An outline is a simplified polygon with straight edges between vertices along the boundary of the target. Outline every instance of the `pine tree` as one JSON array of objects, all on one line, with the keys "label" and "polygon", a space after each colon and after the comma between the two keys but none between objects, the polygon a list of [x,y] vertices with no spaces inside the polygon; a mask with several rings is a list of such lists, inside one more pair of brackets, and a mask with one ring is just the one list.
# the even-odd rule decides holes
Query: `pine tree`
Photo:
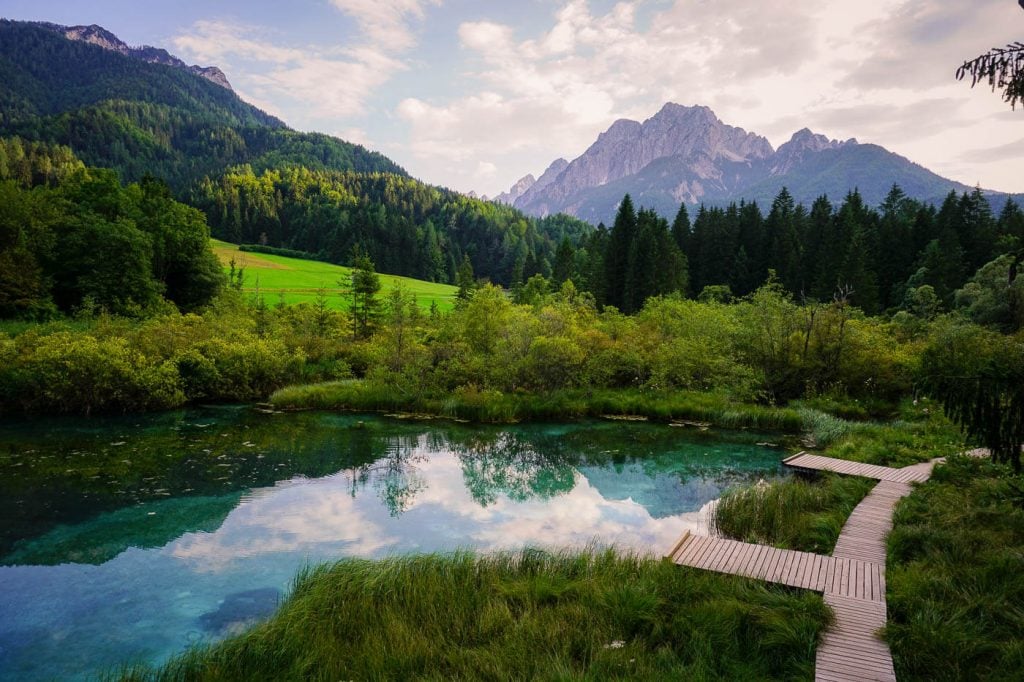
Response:
[{"label": "pine tree", "polygon": [[469,254],[465,254],[456,276],[456,285],[458,288],[456,305],[461,308],[469,301],[475,288],[475,283],[473,267],[468,255]]},{"label": "pine tree", "polygon": [[557,286],[561,286],[564,282],[574,277],[575,261],[575,250],[567,237],[562,239],[555,254],[555,261],[552,270],[552,278]]},{"label": "pine tree", "polygon": [[689,248],[689,241],[692,229],[685,202],[680,204],[680,207],[673,222],[671,229],[671,235],[678,249],[685,254]]},{"label": "pine tree", "polygon": [[918,203],[910,199],[897,184],[894,184],[882,204],[878,240],[877,267],[877,281],[879,289],[879,304],[882,309],[898,306],[903,298],[896,295],[900,283],[905,282],[910,275],[916,253],[913,248],[913,226],[919,207]]},{"label": "pine tree", "polygon": [[766,253],[770,268],[775,270],[779,281],[789,292],[794,292],[799,286],[801,261],[796,209],[794,199],[785,186],[775,198],[765,224],[766,234]]},{"label": "pine tree", "polygon": [[352,262],[351,285],[353,329],[354,337],[358,339],[368,338],[373,332],[376,326],[379,315],[379,302],[376,296],[382,287],[373,262],[361,249],[356,249]]},{"label": "pine tree", "polygon": [[619,207],[616,218],[609,236],[608,247],[605,256],[605,292],[606,304],[622,309],[627,299],[626,288],[629,275],[629,261],[631,247],[636,237],[637,225],[637,216],[630,196],[626,194]]}]

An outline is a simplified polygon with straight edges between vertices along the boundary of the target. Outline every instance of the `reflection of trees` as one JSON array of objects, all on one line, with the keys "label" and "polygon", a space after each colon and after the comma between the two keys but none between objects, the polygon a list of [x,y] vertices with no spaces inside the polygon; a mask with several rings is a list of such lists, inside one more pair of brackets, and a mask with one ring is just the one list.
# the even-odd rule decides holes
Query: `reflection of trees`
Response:
[{"label": "reflection of trees", "polygon": [[427,459],[427,455],[418,448],[418,439],[414,436],[386,437],[356,430],[353,434],[354,447],[359,447],[357,443],[362,440],[366,454],[373,453],[374,459],[367,458],[367,463],[349,470],[350,494],[354,499],[359,491],[372,484],[391,516],[398,516],[409,509],[417,494],[426,488],[426,482],[415,466]]},{"label": "reflection of trees", "polygon": [[546,447],[538,447],[538,443],[514,432],[478,434],[475,438],[449,443],[452,449],[460,459],[466,486],[473,498],[483,506],[493,503],[502,492],[512,500],[521,501],[536,497],[546,499],[572,490],[575,485],[575,459],[554,439],[544,439]]}]

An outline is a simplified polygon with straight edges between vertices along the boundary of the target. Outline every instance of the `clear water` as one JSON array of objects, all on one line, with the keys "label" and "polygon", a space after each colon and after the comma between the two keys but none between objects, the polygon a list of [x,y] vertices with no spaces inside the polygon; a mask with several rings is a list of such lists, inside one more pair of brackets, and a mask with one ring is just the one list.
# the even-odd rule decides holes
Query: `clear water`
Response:
[{"label": "clear water", "polygon": [[352,556],[365,557],[467,548],[485,551],[529,546],[580,546],[594,541],[654,553],[664,552],[683,530],[703,527],[708,504],[730,485],[779,474],[780,451],[764,443],[764,436],[615,421],[487,427],[320,413],[262,414],[245,407],[203,409],[134,418],[45,420],[0,425],[0,680],[85,679],[130,663],[158,663],[194,644],[239,631],[272,611],[297,571],[306,564]]}]

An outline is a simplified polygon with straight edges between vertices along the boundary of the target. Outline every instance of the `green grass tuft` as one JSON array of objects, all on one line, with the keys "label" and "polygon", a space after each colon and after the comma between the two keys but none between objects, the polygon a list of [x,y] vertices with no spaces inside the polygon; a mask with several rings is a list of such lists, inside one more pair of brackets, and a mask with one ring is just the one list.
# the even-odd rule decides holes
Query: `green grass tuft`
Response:
[{"label": "green grass tuft", "polygon": [[1024,662],[1024,478],[986,460],[957,457],[936,468],[932,478],[898,506],[889,538],[887,575],[889,618],[886,635],[891,645],[898,678],[910,680],[1020,680]]},{"label": "green grass tuft", "polygon": [[876,483],[867,479],[827,474],[812,482],[797,478],[761,484],[727,491],[718,502],[709,521],[718,534],[743,541],[771,545],[777,547],[826,554],[831,554],[842,527],[852,510]]},{"label": "green grass tuft", "polygon": [[799,431],[803,422],[800,412],[792,409],[737,403],[722,394],[681,391],[657,392],[623,389],[587,390],[558,390],[540,394],[504,393],[494,390],[463,389],[440,397],[404,394],[393,387],[367,380],[345,380],[341,381],[284,387],[272,395],[269,402],[281,409],[306,409],[410,412],[479,422],[502,423],[572,419],[607,416],[637,416],[659,421],[682,420],[711,423],[724,428],[744,428],[793,433]]},{"label": "green grass tuft", "polygon": [[661,560],[620,555],[610,551],[553,554],[530,549],[522,553],[481,556],[466,554],[409,556],[376,561],[352,559],[307,570],[296,579],[292,594],[274,617],[246,633],[209,648],[193,650],[155,671],[129,670],[121,676],[128,680],[372,679],[487,680],[528,679],[810,679],[816,642],[830,616],[820,596],[683,568]]}]

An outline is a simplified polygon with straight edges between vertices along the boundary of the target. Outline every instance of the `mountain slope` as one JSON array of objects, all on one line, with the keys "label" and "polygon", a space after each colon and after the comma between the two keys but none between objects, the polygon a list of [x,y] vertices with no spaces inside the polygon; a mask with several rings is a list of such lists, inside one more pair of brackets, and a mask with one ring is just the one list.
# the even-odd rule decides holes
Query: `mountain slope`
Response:
[{"label": "mountain slope", "polygon": [[[744,199],[767,204],[786,186],[797,202],[809,204],[824,193],[837,202],[856,187],[869,205],[878,205],[895,182],[912,198],[934,201],[952,190],[963,192],[972,188],[940,176],[877,145],[859,143],[855,140],[839,141],[802,129],[776,151],[764,138],[723,123],[706,107],[686,107],[669,103],[644,123],[622,120],[616,122],[544,188],[530,187],[513,205],[535,216],[563,212],[594,223],[611,221],[624,194],[631,194],[636,204],[653,208],[663,215],[673,216],[680,203],[724,205]],[[1006,197],[1000,193],[988,192],[997,208]]]},{"label": "mountain slope", "polygon": [[404,170],[384,156],[336,138],[293,132],[280,120],[241,100],[230,90],[177,64],[149,62],[106,47],[68,38],[46,26],[0,20],[0,135],[18,135],[25,138],[69,145],[88,165],[115,168],[125,180],[137,180],[147,173],[160,176],[180,190],[208,175],[220,174],[230,166],[249,163],[260,169],[282,164],[297,164],[319,169],[405,174]]}]

